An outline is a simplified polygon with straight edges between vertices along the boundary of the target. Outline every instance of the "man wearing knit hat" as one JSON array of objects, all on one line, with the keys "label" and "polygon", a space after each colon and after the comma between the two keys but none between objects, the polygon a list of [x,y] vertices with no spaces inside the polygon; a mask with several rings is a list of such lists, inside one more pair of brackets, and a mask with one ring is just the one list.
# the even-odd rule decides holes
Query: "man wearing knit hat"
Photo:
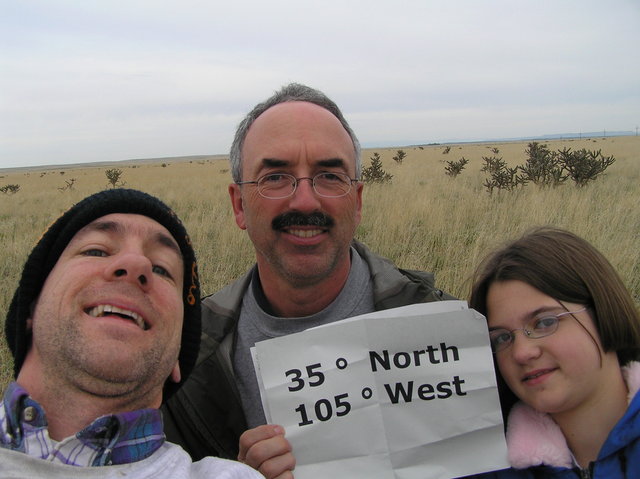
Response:
[{"label": "man wearing knit hat", "polygon": [[182,448],[165,441],[160,406],[188,376],[197,356],[200,333],[200,294],[196,260],[187,232],[173,211],[157,198],[135,190],[114,189],[90,195],[67,211],[50,226],[29,255],[6,318],[5,333],[14,358],[16,381],[9,385],[0,408],[0,477],[175,477],[255,478],[262,477],[246,465],[208,457],[194,464]]}]

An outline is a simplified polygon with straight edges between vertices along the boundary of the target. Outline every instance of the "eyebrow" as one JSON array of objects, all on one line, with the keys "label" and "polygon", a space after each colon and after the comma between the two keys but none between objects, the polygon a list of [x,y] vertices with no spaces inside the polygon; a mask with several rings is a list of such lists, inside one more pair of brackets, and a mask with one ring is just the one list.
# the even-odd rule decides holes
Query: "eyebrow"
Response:
[{"label": "eyebrow", "polygon": [[[84,228],[87,232],[94,231],[99,231],[124,235],[127,233],[127,228],[121,223],[114,221],[106,221],[96,220],[88,225]],[[151,237],[153,242],[157,243],[170,249],[174,252],[182,259],[182,254],[180,249],[173,237],[162,232],[158,231],[153,233]]]},{"label": "eyebrow", "polygon": [[[541,314],[547,313],[551,313],[551,312],[556,310],[560,310],[564,311],[561,305],[549,305],[541,306],[526,314],[524,321],[523,319],[523,324],[535,318]],[[488,330],[491,331],[501,329],[509,329],[503,326],[494,326],[492,327],[488,327]]]},{"label": "eyebrow", "polygon": [[[273,158],[263,158],[261,163],[263,167],[272,168],[288,166],[291,162],[285,160]],[[345,167],[345,161],[340,158],[331,158],[327,159],[323,159],[316,162],[315,166],[328,167]]]},{"label": "eyebrow", "polygon": [[550,313],[555,310],[561,310],[565,311],[562,306],[559,304],[558,305],[554,305],[542,306],[533,311],[529,314],[529,318],[532,319],[544,313]]},{"label": "eyebrow", "polygon": [[182,259],[182,254],[180,248],[172,237],[158,231],[154,236],[156,242],[165,246],[172,250]]},{"label": "eyebrow", "polygon": [[317,164],[321,166],[328,167],[345,167],[345,162],[343,159],[339,158],[330,158],[332,159],[319,160]]},{"label": "eyebrow", "polygon": [[282,160],[271,158],[263,158],[261,164],[262,162],[262,167],[272,168],[279,167],[287,166],[289,162]]}]

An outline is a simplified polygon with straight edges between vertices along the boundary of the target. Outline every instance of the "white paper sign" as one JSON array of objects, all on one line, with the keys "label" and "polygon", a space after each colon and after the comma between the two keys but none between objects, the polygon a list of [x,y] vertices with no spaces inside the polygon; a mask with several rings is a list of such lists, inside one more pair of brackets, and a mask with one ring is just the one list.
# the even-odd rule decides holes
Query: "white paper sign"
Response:
[{"label": "white paper sign", "polygon": [[267,422],[283,425],[296,457],[295,479],[339,477],[358,478],[451,478],[508,467],[502,420],[491,353],[485,319],[460,301],[418,304],[364,315],[294,334],[257,343],[253,351]]}]

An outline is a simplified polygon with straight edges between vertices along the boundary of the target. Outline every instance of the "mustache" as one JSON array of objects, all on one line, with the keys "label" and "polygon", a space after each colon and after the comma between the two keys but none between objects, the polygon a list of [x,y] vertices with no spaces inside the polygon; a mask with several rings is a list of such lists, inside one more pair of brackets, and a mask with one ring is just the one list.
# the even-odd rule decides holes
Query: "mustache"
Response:
[{"label": "mustache", "polygon": [[334,225],[334,221],[332,217],[321,212],[315,212],[307,214],[296,212],[289,212],[276,216],[272,221],[272,229],[277,230],[292,226],[306,226],[331,227]]}]

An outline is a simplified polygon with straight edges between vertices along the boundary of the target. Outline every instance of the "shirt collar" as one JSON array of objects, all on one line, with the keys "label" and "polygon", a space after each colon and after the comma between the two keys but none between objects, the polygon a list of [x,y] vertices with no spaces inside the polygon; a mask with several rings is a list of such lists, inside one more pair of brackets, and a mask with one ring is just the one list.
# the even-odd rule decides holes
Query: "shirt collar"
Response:
[{"label": "shirt collar", "polygon": [[153,454],[165,441],[162,417],[159,409],[145,409],[102,416],[74,435],[58,442],[51,439],[48,434],[48,425],[44,410],[37,402],[30,397],[25,389],[13,381],[7,388],[0,411],[0,447],[12,449],[55,462],[80,466],[94,466],[129,463],[139,461]]}]

